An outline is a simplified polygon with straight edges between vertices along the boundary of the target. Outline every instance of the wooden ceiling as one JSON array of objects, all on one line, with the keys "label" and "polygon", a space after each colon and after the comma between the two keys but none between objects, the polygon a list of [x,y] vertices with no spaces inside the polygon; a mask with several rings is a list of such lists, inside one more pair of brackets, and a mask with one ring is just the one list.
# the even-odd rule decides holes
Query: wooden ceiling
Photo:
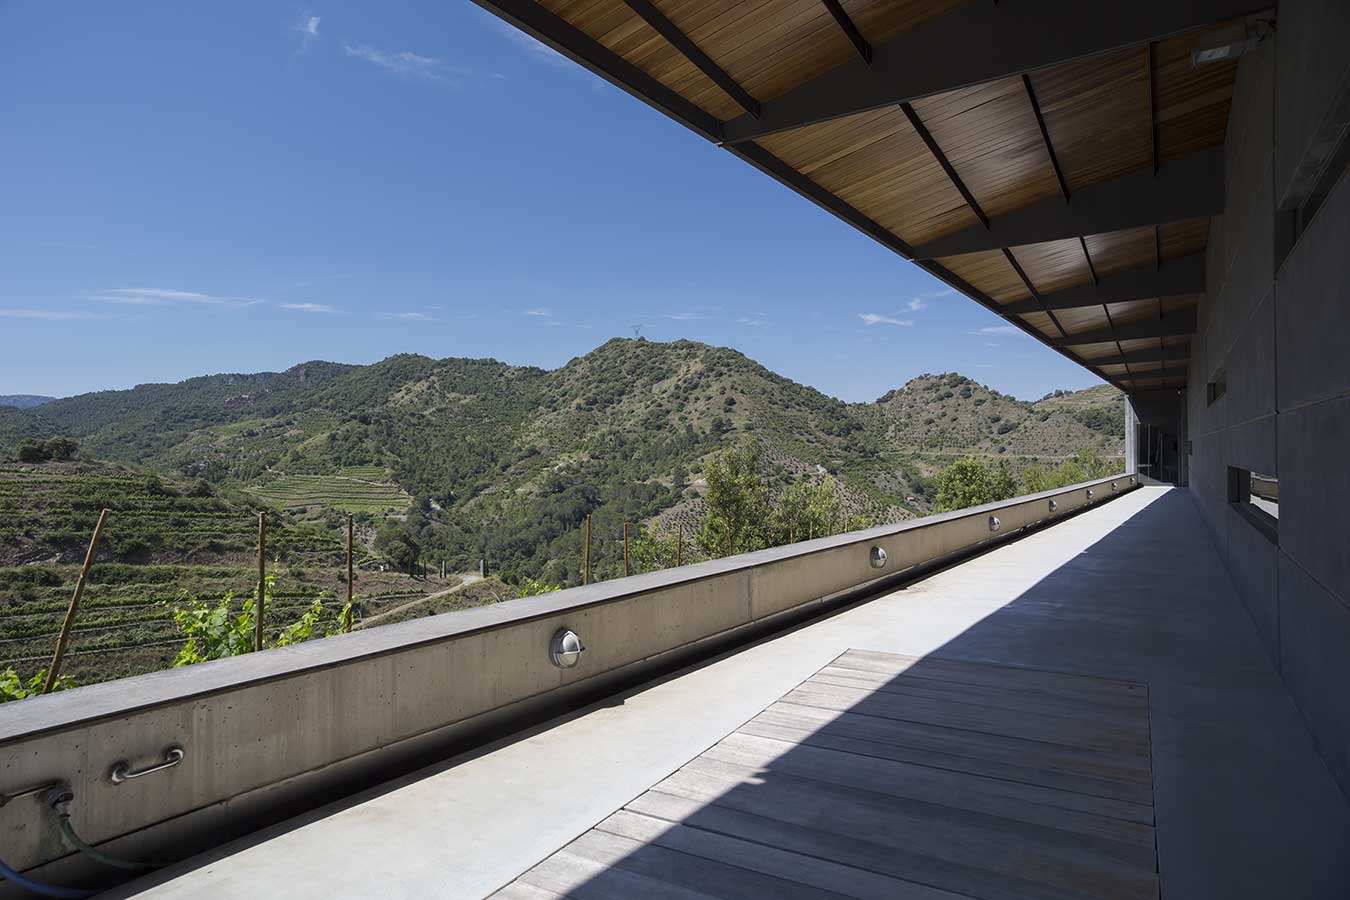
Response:
[{"label": "wooden ceiling", "polygon": [[1184,386],[1211,216],[1223,212],[1222,149],[1237,63],[1192,64],[1190,53],[1235,19],[1264,11],[1263,4],[1240,0],[1136,0],[1129,4],[1086,4],[1076,0],[475,0],[483,6],[740,157],[1117,386],[1130,391]]}]

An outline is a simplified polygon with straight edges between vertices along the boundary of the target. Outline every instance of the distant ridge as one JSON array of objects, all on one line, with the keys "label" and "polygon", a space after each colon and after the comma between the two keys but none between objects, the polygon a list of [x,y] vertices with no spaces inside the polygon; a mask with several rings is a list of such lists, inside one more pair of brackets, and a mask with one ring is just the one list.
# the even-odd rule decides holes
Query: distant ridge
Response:
[{"label": "distant ridge", "polygon": [[40,395],[16,394],[18,395],[0,395],[0,406],[12,407],[22,409],[30,409],[58,399],[53,397]]}]

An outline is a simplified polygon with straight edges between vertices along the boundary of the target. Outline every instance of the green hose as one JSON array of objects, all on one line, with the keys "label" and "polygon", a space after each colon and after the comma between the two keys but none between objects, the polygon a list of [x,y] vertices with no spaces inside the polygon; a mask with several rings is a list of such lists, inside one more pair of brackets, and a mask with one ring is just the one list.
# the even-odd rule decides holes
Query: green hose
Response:
[{"label": "green hose", "polygon": [[140,871],[160,867],[159,863],[139,862],[120,859],[106,854],[89,845],[80,838],[73,828],[68,814],[60,814],[60,828],[67,841],[78,851],[102,864],[130,871]]}]

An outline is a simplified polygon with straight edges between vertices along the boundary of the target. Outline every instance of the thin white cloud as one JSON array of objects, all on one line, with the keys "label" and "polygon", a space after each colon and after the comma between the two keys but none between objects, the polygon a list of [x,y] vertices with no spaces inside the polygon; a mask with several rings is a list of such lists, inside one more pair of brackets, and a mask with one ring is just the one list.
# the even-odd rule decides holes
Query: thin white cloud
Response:
[{"label": "thin white cloud", "polygon": [[884,324],[896,326],[912,326],[914,320],[900,319],[875,313],[862,313],[857,315],[868,327],[880,324]]},{"label": "thin white cloud", "polygon": [[672,314],[663,314],[663,318],[681,322],[701,320],[709,317],[691,312],[681,312]]},{"label": "thin white cloud", "polygon": [[229,307],[242,307],[258,305],[268,302],[261,299],[215,295],[198,292],[155,288],[112,288],[88,295],[84,298],[98,302],[122,305],[145,306],[199,305]]},{"label": "thin white cloud", "polygon": [[1002,326],[989,326],[981,328],[975,333],[983,335],[989,335],[1004,334],[1011,335],[1022,334],[1021,329],[1011,325],[1004,325]]},{"label": "thin white cloud", "polygon": [[296,51],[297,56],[306,53],[314,42],[318,40],[320,36],[319,32],[321,17],[307,13],[301,13],[292,26],[292,30],[300,36],[300,44]]},{"label": "thin white cloud", "polygon": [[916,312],[928,308],[928,305],[921,296],[914,296],[908,303],[905,309],[909,312]]},{"label": "thin white cloud", "polygon": [[404,78],[431,82],[453,87],[460,87],[472,70],[466,67],[448,65],[442,60],[421,55],[411,51],[386,51],[363,44],[344,44],[344,50],[347,55],[376,65]]},{"label": "thin white cloud", "polygon": [[419,312],[401,312],[392,315],[393,317],[401,320],[416,321],[433,321],[432,317]]},{"label": "thin white cloud", "polygon": [[544,64],[560,68],[570,67],[571,61],[561,54],[522,31],[492,16],[488,21],[490,27],[500,35],[523,50],[533,59]]},{"label": "thin white cloud", "polygon": [[552,317],[552,310],[548,307],[534,307],[523,311],[523,315],[538,317]]},{"label": "thin white cloud", "polygon": [[0,308],[0,318],[15,318],[62,321],[96,319],[104,317],[81,311],[64,311],[26,308]]},{"label": "thin white cloud", "polygon": [[741,325],[753,327],[762,327],[768,325],[768,321],[764,313],[753,313],[747,316],[743,316],[737,319],[736,323]]},{"label": "thin white cloud", "polygon": [[280,304],[281,308],[289,310],[307,313],[324,314],[328,314],[338,312],[335,308],[329,305],[309,302],[304,302],[300,303],[286,303]]}]

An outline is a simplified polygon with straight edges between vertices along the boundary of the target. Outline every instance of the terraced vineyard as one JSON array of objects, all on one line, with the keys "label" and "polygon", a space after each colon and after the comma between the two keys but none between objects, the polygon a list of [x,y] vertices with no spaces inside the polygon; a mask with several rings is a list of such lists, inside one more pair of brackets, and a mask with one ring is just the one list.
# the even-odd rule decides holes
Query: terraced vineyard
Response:
[{"label": "terraced vineyard", "polygon": [[302,509],[322,507],[353,513],[363,512],[376,514],[402,511],[412,499],[397,486],[384,480],[389,476],[383,468],[372,466],[345,467],[337,475],[274,475],[260,484],[249,488],[249,492],[264,502],[288,509]]},{"label": "terraced vineyard", "polygon": [[[257,517],[260,507],[246,497],[211,496],[209,486],[174,484],[121,467],[97,463],[0,466],[0,670],[12,666],[24,677],[47,665],[100,508],[111,510],[76,625],[64,670],[82,684],[165,668],[183,643],[172,614],[190,596],[213,601],[232,593],[236,608],[254,592]],[[318,597],[334,616],[346,594],[341,580],[346,550],[337,516],[302,522],[283,511],[268,511],[268,568],[277,581],[266,621],[290,623]],[[377,560],[358,543],[357,616],[372,615],[456,583],[457,579],[417,579],[381,570]]]}]

